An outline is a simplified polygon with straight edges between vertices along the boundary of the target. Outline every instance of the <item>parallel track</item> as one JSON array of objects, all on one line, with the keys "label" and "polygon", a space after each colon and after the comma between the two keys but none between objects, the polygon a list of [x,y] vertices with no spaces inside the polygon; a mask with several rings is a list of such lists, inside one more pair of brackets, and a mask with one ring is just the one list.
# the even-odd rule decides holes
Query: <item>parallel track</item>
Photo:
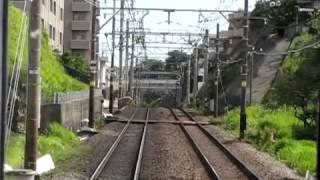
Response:
[{"label": "parallel track", "polygon": [[[99,164],[95,170],[89,178],[89,180],[94,180],[99,179],[99,178],[105,169],[107,165],[111,158],[115,153],[114,153],[117,149],[120,143],[125,136],[129,128],[129,127],[132,123],[132,121],[136,115],[138,110],[136,109],[135,111],[130,118],[130,119],[126,124],[111,147],[102,159]],[[134,174],[131,178],[135,180],[139,179],[140,172],[143,155],[144,146],[146,138],[147,129],[148,125],[149,113],[149,109],[147,109],[146,112],[146,121],[145,121],[140,141],[139,152],[136,157],[136,161],[135,166],[134,168],[133,166]]]},{"label": "parallel track", "polygon": [[[253,171],[252,171],[240,160],[230,151],[217,139],[210,133],[200,124],[187,112],[182,109],[180,109],[181,113],[182,111],[186,117],[191,120],[191,121],[196,122],[196,128],[197,126],[209,140],[222,151],[225,156],[244,174],[244,176],[251,180],[254,180],[259,179]],[[187,129],[183,123],[181,123],[179,124],[182,130],[188,139],[193,148],[197,154],[203,165],[207,171],[210,176],[211,179],[219,180],[222,177],[219,177],[219,171],[218,173],[210,162],[209,159],[201,149],[195,140],[195,139]],[[176,121],[181,121],[180,119],[174,111],[173,109],[169,109],[174,117]]]}]

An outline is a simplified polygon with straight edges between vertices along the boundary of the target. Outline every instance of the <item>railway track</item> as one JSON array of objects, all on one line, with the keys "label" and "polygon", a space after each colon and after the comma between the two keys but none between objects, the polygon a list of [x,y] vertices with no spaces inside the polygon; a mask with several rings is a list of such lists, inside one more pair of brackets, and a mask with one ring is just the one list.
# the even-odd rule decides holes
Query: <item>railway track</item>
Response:
[{"label": "railway track", "polygon": [[[99,164],[95,170],[89,178],[89,180],[104,179],[131,179],[138,180],[140,175],[141,165],[143,156],[144,146],[146,138],[149,116],[149,108],[145,109],[136,109],[116,139],[111,147],[102,159]],[[138,119],[145,119],[145,124],[133,124],[131,121],[139,116],[144,116],[143,118],[139,117]]]},{"label": "railway track", "polygon": [[186,136],[196,153],[211,179],[217,180],[222,179],[248,179],[252,180],[259,179],[253,171],[252,171],[240,160],[231,152],[217,139],[213,136],[200,124],[188,113],[182,109],[169,109],[176,121],[182,122],[183,120],[185,121],[186,119],[193,122],[197,122],[195,126],[189,126],[182,123],[179,124],[182,130]]}]

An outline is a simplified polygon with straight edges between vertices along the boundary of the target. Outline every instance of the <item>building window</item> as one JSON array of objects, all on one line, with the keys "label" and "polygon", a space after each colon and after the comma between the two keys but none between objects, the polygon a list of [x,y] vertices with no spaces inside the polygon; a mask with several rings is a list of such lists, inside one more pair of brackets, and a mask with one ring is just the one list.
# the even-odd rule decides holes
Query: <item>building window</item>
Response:
[{"label": "building window", "polygon": [[49,26],[49,38],[52,39],[53,29],[51,23]]},{"label": "building window", "polygon": [[73,20],[76,21],[87,21],[89,16],[89,13],[85,12],[74,12],[73,15]]},{"label": "building window", "polygon": [[42,3],[45,7],[45,0],[42,0]]},{"label": "building window", "polygon": [[53,12],[56,16],[56,1],[54,1],[53,10]]},{"label": "building window", "polygon": [[64,9],[60,8],[60,20],[64,21],[63,20],[63,10]]},{"label": "building window", "polygon": [[50,5],[49,3],[50,9],[50,11],[53,12],[53,0],[50,0]]},{"label": "building window", "polygon": [[63,35],[60,31],[59,39],[60,45],[62,45],[63,37]]},{"label": "building window", "polygon": [[72,40],[86,40],[87,38],[87,32],[85,31],[73,31],[72,36]]},{"label": "building window", "polygon": [[52,35],[53,38],[51,39],[55,40],[56,38],[56,30],[54,26],[53,29],[53,37]]}]

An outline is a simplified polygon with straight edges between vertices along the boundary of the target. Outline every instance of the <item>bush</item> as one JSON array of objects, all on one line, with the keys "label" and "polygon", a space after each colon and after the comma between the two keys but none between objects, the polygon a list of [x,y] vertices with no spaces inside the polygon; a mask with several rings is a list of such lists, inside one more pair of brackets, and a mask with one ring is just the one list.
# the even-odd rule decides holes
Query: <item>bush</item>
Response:
[{"label": "bush", "polygon": [[282,145],[282,148],[278,148],[278,151],[275,152],[277,156],[281,159],[285,160],[291,167],[295,167],[298,171],[300,174],[304,174],[307,170],[314,172],[316,171],[316,151],[315,142],[309,141],[303,141],[289,140],[285,139]]},{"label": "bush", "polygon": [[[38,139],[38,155],[41,156],[47,154],[53,155],[52,156],[55,161],[62,160],[69,156],[71,152],[75,151],[79,146],[79,142],[77,137],[73,132],[65,129],[62,125],[55,123],[49,125],[49,132],[44,135],[40,135]],[[24,158],[25,140],[25,134],[13,134],[10,139],[8,149],[6,156],[6,163],[16,168],[22,167]]]},{"label": "bush", "polygon": [[[309,170],[315,173],[316,150],[314,141],[309,141],[310,137],[315,136],[315,129],[304,128],[303,123],[295,117],[295,112],[294,108],[284,106],[276,109],[275,108],[271,109],[264,106],[253,106],[247,108],[247,124],[246,139],[250,142],[254,143],[259,149],[270,153],[287,162],[290,166],[295,168],[302,174]],[[230,111],[226,118],[226,128],[233,131],[239,129],[239,108],[234,110]],[[266,138],[269,132],[273,132],[275,137],[274,141],[271,141]]]},{"label": "bush", "polygon": [[79,55],[75,54],[70,53],[72,52],[67,51],[66,53],[65,51],[61,57],[61,59],[62,63],[72,68],[77,70],[82,73],[87,74],[88,74],[89,70],[89,67],[87,63],[83,57]]}]

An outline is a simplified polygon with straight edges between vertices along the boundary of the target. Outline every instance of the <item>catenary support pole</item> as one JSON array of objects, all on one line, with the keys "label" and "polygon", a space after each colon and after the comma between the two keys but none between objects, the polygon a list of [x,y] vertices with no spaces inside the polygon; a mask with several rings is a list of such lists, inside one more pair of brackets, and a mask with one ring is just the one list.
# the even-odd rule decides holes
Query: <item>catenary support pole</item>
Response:
[{"label": "catenary support pole", "polygon": [[198,88],[198,48],[196,43],[194,51],[194,65],[193,80],[193,104],[195,108],[197,104],[196,99]]},{"label": "catenary support pole", "polygon": [[[206,51],[206,54],[204,64],[204,83],[205,87],[204,90],[204,94],[205,100],[209,101],[208,100],[208,86],[209,88],[208,83],[208,67],[210,54],[209,51],[209,31],[207,28],[205,31],[204,43]],[[205,103],[207,103],[206,101]]]},{"label": "catenary support pole", "polygon": [[190,81],[191,77],[190,78],[191,74],[191,57],[192,56],[188,57],[188,63],[187,78],[187,84],[186,93],[187,105],[191,104],[190,103],[190,83],[191,79]]},{"label": "catenary support pole", "polygon": [[40,111],[41,87],[40,68],[41,46],[41,6],[41,0],[33,0],[31,5],[30,14],[30,29],[29,34],[30,38],[29,53],[28,81],[27,94],[27,109],[26,132],[26,139],[25,158],[24,165],[26,169],[36,170],[37,150],[37,141],[38,131],[40,120]]},{"label": "catenary support pole", "polygon": [[124,91],[125,95],[127,96],[129,95],[128,90],[129,73],[128,65],[129,59],[129,36],[130,38],[129,29],[129,21],[127,18],[126,23],[126,50],[125,65],[125,83],[124,88],[125,86]]},{"label": "catenary support pole", "polygon": [[220,70],[220,62],[219,55],[220,57],[219,47],[220,43],[219,39],[220,35],[219,37],[220,30],[219,29],[219,24],[218,22],[216,29],[217,29],[216,36],[216,64],[217,62],[216,66],[217,70],[216,68],[216,76],[215,85],[216,89],[215,102],[215,117],[218,117],[219,113],[219,86]]},{"label": "catenary support pole", "polygon": [[124,4],[125,0],[121,0],[120,3],[121,3],[120,8],[120,32],[119,49],[119,97],[120,99],[123,95],[122,79],[123,75],[123,46],[124,40],[123,35],[124,17],[124,12],[123,7],[124,9]]},{"label": "catenary support pole", "polygon": [[318,91],[317,106],[317,176],[319,180],[320,174],[320,168],[319,164],[320,160],[320,90]]},{"label": "catenary support pole", "polygon": [[0,35],[0,60],[1,76],[0,93],[1,91],[0,106],[1,104],[0,112],[1,116],[0,131],[1,131],[0,136],[0,164],[1,162],[0,169],[1,167],[0,174],[0,179],[4,179],[4,166],[5,160],[4,156],[5,148],[5,134],[6,134],[5,130],[7,118],[6,99],[7,101],[7,75],[8,43],[8,0],[2,0],[4,1],[0,1],[0,18],[1,22]]},{"label": "catenary support pole", "polygon": [[245,58],[242,64],[241,73],[241,98],[240,117],[240,139],[243,139],[245,134],[246,126],[246,121],[247,117],[246,112],[246,97],[247,77],[247,70],[248,50],[248,34],[249,30],[248,15],[248,0],[245,0],[244,3],[244,39],[245,47],[244,45],[245,51]]},{"label": "catenary support pole", "polygon": [[[95,66],[94,69],[90,69],[90,80],[89,99],[89,126],[90,128],[94,128],[95,122],[94,123],[95,119],[94,114],[95,108],[94,97],[96,82],[96,76],[97,66]],[[92,19],[91,34],[91,57],[90,62],[97,65],[96,58],[96,16],[96,6],[94,5],[92,5]],[[96,4],[96,0],[93,0],[93,4]]]},{"label": "catenary support pole", "polygon": [[135,53],[134,54],[135,48],[135,35],[133,32],[132,36],[132,40],[131,44],[132,42],[131,49],[131,60],[130,64],[129,85],[128,90],[129,94],[132,98],[134,97],[133,90],[134,74],[134,66],[133,68],[134,63],[134,59]]},{"label": "catenary support pole", "polygon": [[[109,98],[109,113],[113,113],[114,96],[113,91],[114,76],[115,71],[114,69],[115,47],[115,24],[116,22],[115,15],[112,20],[112,48],[111,61],[110,78]],[[113,7],[115,8],[116,4],[116,0],[113,0]],[[115,13],[115,9],[114,8],[113,10],[113,14]]]},{"label": "catenary support pole", "polygon": [[250,66],[251,64],[250,71],[250,79],[249,84],[250,82],[249,86],[250,90],[249,88],[249,105],[253,104],[252,103],[252,97],[253,83],[254,67],[254,54],[253,50],[251,51],[249,57],[250,55]]}]

